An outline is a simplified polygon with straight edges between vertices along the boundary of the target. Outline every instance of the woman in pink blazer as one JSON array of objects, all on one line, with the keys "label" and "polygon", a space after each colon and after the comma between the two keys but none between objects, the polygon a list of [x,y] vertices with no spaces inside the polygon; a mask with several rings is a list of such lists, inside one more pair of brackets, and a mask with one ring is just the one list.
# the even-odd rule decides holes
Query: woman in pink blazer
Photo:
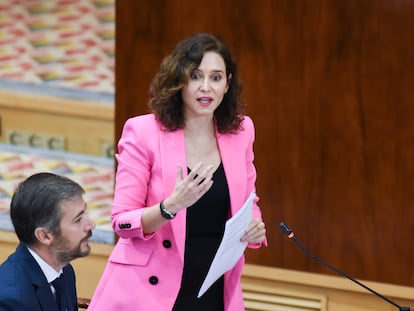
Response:
[{"label": "woman in pink blazer", "polygon": [[[255,192],[256,171],[253,162],[254,125],[251,119],[243,114],[244,106],[239,97],[241,90],[236,66],[227,47],[214,35],[200,33],[181,41],[172,53],[165,58],[151,85],[151,98],[149,103],[153,113],[132,118],[125,123],[121,138],[118,144],[116,181],[112,215],[113,228],[119,237],[92,299],[89,310],[112,311],[205,311],[240,311],[244,308],[240,279],[244,263],[244,256],[198,299],[197,294],[210,266],[224,233],[225,222],[240,209],[251,192]],[[266,243],[264,223],[255,196],[252,219],[240,241],[248,243],[248,247],[257,248]]]}]

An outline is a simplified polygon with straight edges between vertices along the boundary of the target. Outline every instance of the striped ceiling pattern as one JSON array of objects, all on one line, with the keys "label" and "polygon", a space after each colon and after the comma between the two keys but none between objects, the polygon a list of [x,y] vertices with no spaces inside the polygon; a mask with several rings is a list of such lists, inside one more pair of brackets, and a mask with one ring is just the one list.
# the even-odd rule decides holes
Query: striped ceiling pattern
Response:
[{"label": "striped ceiling pattern", "polygon": [[38,85],[45,85],[62,88],[79,89],[114,94],[114,41],[115,23],[114,0],[0,0],[0,79],[10,81],[22,82]]}]

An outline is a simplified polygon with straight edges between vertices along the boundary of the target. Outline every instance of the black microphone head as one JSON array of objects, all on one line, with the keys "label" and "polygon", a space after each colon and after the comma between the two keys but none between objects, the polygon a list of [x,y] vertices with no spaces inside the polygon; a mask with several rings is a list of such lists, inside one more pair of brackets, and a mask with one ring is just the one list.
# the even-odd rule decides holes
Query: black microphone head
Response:
[{"label": "black microphone head", "polygon": [[281,229],[284,234],[288,235],[292,233],[292,230],[283,222],[282,221],[279,225]]}]

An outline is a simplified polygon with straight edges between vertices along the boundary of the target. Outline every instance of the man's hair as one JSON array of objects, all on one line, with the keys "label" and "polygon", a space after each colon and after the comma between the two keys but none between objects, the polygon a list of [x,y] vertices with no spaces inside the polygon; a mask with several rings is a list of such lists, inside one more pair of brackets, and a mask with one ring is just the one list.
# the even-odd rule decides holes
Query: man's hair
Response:
[{"label": "man's hair", "polygon": [[61,206],[62,201],[71,200],[79,197],[84,194],[84,189],[77,183],[66,177],[57,175],[52,173],[43,172],[32,175],[18,185],[12,197],[10,211],[11,218],[16,234],[20,241],[28,245],[34,244],[36,240],[34,233],[35,229],[41,227],[47,228],[57,235],[60,235]]}]

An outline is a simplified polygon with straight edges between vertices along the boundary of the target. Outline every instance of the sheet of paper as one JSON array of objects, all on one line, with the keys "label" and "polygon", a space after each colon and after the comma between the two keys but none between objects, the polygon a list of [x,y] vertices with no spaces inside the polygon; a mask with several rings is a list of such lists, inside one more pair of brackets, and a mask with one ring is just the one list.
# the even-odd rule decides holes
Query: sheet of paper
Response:
[{"label": "sheet of paper", "polygon": [[252,218],[253,205],[253,201],[256,195],[253,191],[249,196],[240,210],[231,218],[226,223],[223,238],[214,258],[206,277],[198,293],[198,298],[202,296],[214,282],[235,265],[242,255],[248,243],[246,242],[241,242],[240,240]]}]

